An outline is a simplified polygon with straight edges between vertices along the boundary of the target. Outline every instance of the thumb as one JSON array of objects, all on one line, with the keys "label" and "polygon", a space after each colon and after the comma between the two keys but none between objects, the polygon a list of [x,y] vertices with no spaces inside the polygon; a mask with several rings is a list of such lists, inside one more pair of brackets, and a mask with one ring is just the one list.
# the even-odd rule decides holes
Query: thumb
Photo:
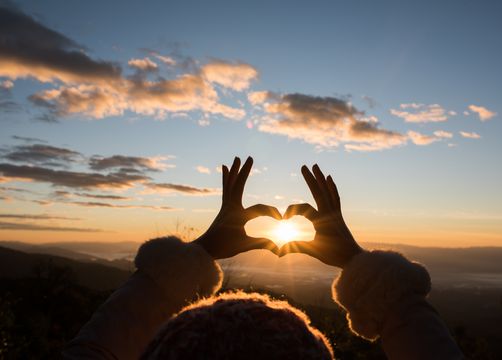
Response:
[{"label": "thumb", "polygon": [[265,238],[264,238],[247,237],[247,239],[242,247],[242,252],[258,249],[265,249],[269,250],[275,254],[278,255],[279,251],[279,249],[275,243],[269,239]]},{"label": "thumb", "polygon": [[313,257],[318,258],[318,253],[317,249],[313,246],[312,241],[293,241],[283,245],[280,249],[278,255],[281,257],[291,253],[303,253],[309,255]]}]

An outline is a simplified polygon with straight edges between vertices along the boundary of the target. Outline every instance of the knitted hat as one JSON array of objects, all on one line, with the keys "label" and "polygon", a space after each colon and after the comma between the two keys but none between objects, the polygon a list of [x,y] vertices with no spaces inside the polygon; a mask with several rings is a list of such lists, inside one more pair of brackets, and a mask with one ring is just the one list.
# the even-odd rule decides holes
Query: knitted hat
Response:
[{"label": "knitted hat", "polygon": [[309,318],[302,312],[283,301],[274,300],[265,295],[254,293],[249,294],[240,291],[227,293],[204,299],[186,307],[177,315],[169,320],[160,330],[143,355],[142,359],[261,359],[333,359],[333,351],[328,341],[321,332],[311,326]]}]

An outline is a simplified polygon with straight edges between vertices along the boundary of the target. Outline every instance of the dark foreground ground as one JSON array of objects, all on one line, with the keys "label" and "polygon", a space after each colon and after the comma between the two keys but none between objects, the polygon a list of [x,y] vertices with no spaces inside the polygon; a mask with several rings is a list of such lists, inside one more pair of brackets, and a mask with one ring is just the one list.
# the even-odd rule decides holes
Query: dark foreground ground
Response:
[{"label": "dark foreground ground", "polygon": [[[121,282],[127,278],[133,269],[128,261],[111,263],[97,258],[92,261],[84,257],[77,260],[61,256],[28,253],[0,247],[0,359],[57,359],[64,344],[74,336],[95,310]],[[239,288],[249,291],[266,292],[277,298],[285,299],[308,314],[314,326],[326,334],[333,345],[337,359],[385,359],[379,344],[365,341],[351,335],[347,327],[344,313],[331,301],[329,293],[330,282],[337,272],[324,272],[307,266],[293,273],[271,268],[261,273],[249,263],[245,266],[238,262],[230,261],[224,265],[226,278],[224,284],[226,289]],[[466,356],[471,359],[502,359],[502,287],[498,286],[498,275],[483,276],[481,281],[471,275],[461,275],[462,281],[454,281],[445,275],[435,286],[430,298],[445,320]],[[287,266],[280,263],[280,270]],[[494,276],[496,281],[489,280]]]}]

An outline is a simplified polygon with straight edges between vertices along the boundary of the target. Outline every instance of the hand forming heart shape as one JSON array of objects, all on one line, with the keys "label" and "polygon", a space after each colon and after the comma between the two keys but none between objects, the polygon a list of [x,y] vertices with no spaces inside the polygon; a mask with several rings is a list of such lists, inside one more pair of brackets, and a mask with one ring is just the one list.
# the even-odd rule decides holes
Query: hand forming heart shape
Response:
[{"label": "hand forming heart shape", "polygon": [[[202,246],[211,255],[216,259],[230,257],[242,252],[254,249],[268,249],[281,256],[291,253],[300,252],[312,256],[329,265],[343,267],[353,256],[362,251],[350,232],[343,219],[341,211],[340,200],[336,186],[331,176],[325,177],[316,163],[313,167],[313,173],[304,165],[301,170],[317,205],[317,210],[308,203],[289,205],[283,217],[275,207],[259,204],[246,208],[242,207],[242,198],[244,187],[252,166],[253,161],[250,156],[240,170],[240,159],[236,157],[230,170],[224,165],[222,166],[223,180],[223,195],[222,206],[219,213],[208,230],[199,238],[195,242]],[[279,220],[291,218],[296,215],[300,215],[311,221],[315,230],[315,235],[313,241],[294,241],[286,243],[279,249],[275,243],[266,237],[250,237],[243,228],[247,222],[259,216],[268,216]]]},{"label": "hand forming heart shape", "polygon": [[274,218],[266,217],[259,217],[248,222],[245,226],[246,233],[250,236],[257,237],[265,237],[271,239],[279,248],[290,241],[303,240],[307,241],[314,239],[315,231],[313,225],[308,219],[300,216],[296,216],[290,219],[283,219],[279,220]]}]

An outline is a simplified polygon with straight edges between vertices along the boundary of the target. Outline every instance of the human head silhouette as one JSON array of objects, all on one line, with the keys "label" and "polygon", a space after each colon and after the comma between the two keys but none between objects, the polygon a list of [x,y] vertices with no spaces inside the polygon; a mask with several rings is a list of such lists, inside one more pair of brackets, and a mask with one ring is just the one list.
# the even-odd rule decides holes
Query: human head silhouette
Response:
[{"label": "human head silhouette", "polygon": [[300,359],[333,359],[333,351],[328,341],[322,333],[310,325],[310,321],[304,313],[283,301],[273,300],[269,296],[255,293],[232,292],[201,300],[184,308],[180,313],[168,321],[159,331],[144,353],[141,359]]}]

